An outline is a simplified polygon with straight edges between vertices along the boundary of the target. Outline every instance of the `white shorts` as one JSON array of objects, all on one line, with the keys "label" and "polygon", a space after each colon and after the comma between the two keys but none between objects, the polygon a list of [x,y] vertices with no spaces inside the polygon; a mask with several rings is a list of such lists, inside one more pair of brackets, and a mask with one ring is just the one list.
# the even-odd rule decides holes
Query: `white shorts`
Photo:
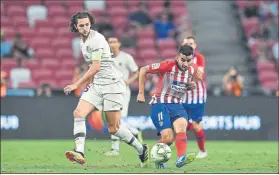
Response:
[{"label": "white shorts", "polygon": [[121,113],[121,117],[127,117],[128,115],[128,111],[131,95],[131,91],[128,85],[126,85],[126,92],[124,96],[124,100],[123,107]]},{"label": "white shorts", "polygon": [[94,84],[90,84],[86,90],[85,90],[80,99],[84,100],[92,104],[96,107],[96,109],[104,111],[117,111],[122,110],[124,101],[124,97],[126,93],[126,83],[122,80],[119,81],[115,83],[106,85]]}]

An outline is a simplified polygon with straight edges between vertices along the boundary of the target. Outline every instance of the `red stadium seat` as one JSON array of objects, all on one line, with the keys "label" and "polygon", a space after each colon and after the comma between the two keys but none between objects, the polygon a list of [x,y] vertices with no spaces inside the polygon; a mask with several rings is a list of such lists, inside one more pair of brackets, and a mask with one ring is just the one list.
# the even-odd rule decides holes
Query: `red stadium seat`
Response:
[{"label": "red stadium seat", "polygon": [[[164,1],[148,1],[149,5],[149,9],[151,10],[153,8],[159,7],[163,7],[164,3]],[[171,3],[173,3],[172,1]]]},{"label": "red stadium seat", "polygon": [[65,16],[66,18],[66,9],[64,7],[60,6],[56,5],[58,6],[50,6],[48,9],[48,17],[53,18],[60,16],[63,16],[61,17]]},{"label": "red stadium seat", "polygon": [[158,56],[158,54],[155,49],[147,49],[145,50],[141,50],[139,53],[140,59],[145,60],[156,60]]},{"label": "red stadium seat", "polygon": [[26,17],[24,16],[16,16],[12,18],[13,22],[17,28],[18,26],[20,30],[21,27],[29,27],[29,23]]},{"label": "red stadium seat", "polygon": [[36,88],[37,86],[36,82],[32,81],[30,82],[22,82],[19,84],[19,88]]},{"label": "red stadium seat", "polygon": [[13,26],[1,26],[1,30],[4,31],[5,37],[7,39],[13,39],[14,35],[15,37],[16,32],[17,32],[15,27]]},{"label": "red stadium seat", "polygon": [[49,27],[53,26],[53,24],[52,20],[46,19],[44,20],[36,20],[35,25],[36,28],[40,28]]},{"label": "red stadium seat", "polygon": [[137,43],[137,48],[141,50],[141,49],[150,48],[154,48],[155,47],[155,43],[154,39],[150,38],[146,38],[142,39],[139,39]]},{"label": "red stadium seat", "polygon": [[176,50],[174,49],[165,49],[160,51],[161,55],[161,57],[165,59],[174,58],[176,55]]},{"label": "red stadium seat", "polygon": [[161,50],[168,49],[176,49],[176,43],[172,38],[168,38],[168,39],[157,40],[157,45],[159,49],[159,50],[163,51]]},{"label": "red stadium seat", "polygon": [[46,2],[45,0],[45,5],[48,6],[62,6],[63,4],[63,0],[57,0],[53,1],[51,0],[47,0]]},{"label": "red stadium seat", "polygon": [[257,70],[259,71],[274,70],[275,68],[275,67],[274,63],[270,61],[260,62],[258,60],[257,65]]},{"label": "red stadium seat", "polygon": [[170,6],[173,7],[182,7],[186,8],[186,3],[185,2],[187,1],[171,1]]},{"label": "red stadium seat", "polygon": [[24,5],[27,7],[33,5],[41,5],[42,3],[42,1],[40,0],[33,0],[31,1],[23,1]]},{"label": "red stadium seat", "polygon": [[67,69],[73,69],[74,70],[77,65],[77,62],[73,59],[63,59],[61,62],[61,64],[62,68]]},{"label": "red stadium seat", "polygon": [[61,59],[68,58],[72,58],[73,57],[73,53],[71,49],[72,48],[66,49],[61,49],[59,48],[56,53],[57,58]]},{"label": "red stadium seat", "polygon": [[161,6],[156,6],[158,7],[154,7],[150,9],[149,13],[151,17],[156,18],[157,18],[157,16],[161,14],[164,10],[165,9]]},{"label": "red stadium seat", "polygon": [[61,37],[74,38],[72,37],[77,36],[69,31],[69,26],[67,27],[61,27],[57,29],[58,31],[58,36]]},{"label": "red stadium seat", "polygon": [[56,32],[54,28],[52,27],[45,27],[43,28],[38,28],[38,33],[40,36],[49,37],[53,37],[56,33],[54,32]]},{"label": "red stadium seat", "polygon": [[129,53],[131,55],[135,58],[137,55],[137,53],[135,49],[131,48],[123,48],[122,51]]},{"label": "red stadium seat", "polygon": [[255,17],[250,17],[252,18],[248,18],[244,19],[244,18],[241,20],[243,28],[244,28],[245,32],[245,33],[249,33],[249,30],[250,32],[252,28],[254,28],[260,23],[259,18]]},{"label": "red stadium seat", "polygon": [[54,57],[54,54],[52,50],[48,49],[37,49],[36,52],[36,57],[39,59],[47,58],[52,57]]},{"label": "red stadium seat", "polygon": [[70,20],[68,18],[60,16],[57,16],[52,19],[55,26],[58,27],[68,27],[70,22]]},{"label": "red stadium seat", "polygon": [[72,79],[65,79],[57,82],[57,87],[62,88],[66,86],[67,85],[71,84],[72,83]]},{"label": "red stadium seat", "polygon": [[53,58],[55,59],[43,59],[41,63],[41,67],[47,69],[53,69],[51,70],[56,69],[57,70],[60,66],[60,65],[57,59]]},{"label": "red stadium seat", "polygon": [[[124,7],[122,6],[118,7],[114,7],[109,10],[108,13],[111,17],[123,17],[127,18],[128,13],[129,13],[127,9],[126,8],[122,8]],[[115,2],[117,2],[116,0]]]},{"label": "red stadium seat", "polygon": [[39,63],[37,62],[40,62],[36,59],[31,59],[29,60],[23,60],[22,65],[24,67],[28,68],[32,71],[34,69],[40,68],[39,67]]},{"label": "red stadium seat", "polygon": [[68,9],[68,15],[72,16],[73,15],[79,11],[83,11],[84,9],[84,7],[82,6],[70,6]]},{"label": "red stadium seat", "polygon": [[42,85],[43,83],[47,83],[48,84],[53,88],[55,88],[53,89],[57,88],[57,81],[56,83],[55,79],[51,78],[43,78],[41,79],[40,79],[36,81],[37,83],[37,85]]},{"label": "red stadium seat", "polygon": [[270,81],[277,81],[278,79],[278,73],[274,71],[261,71],[259,72],[258,73],[258,77],[261,82]]},{"label": "red stadium seat", "polygon": [[74,70],[75,69],[67,69],[63,70],[64,69],[60,70],[59,70],[55,72],[55,76],[57,80],[63,80],[67,79],[65,80],[71,79],[73,78]]},{"label": "red stadium seat", "polygon": [[39,37],[39,36],[35,38],[30,42],[30,46],[34,49],[37,50],[39,48],[50,48],[49,45],[50,47],[50,42],[51,40],[49,38],[45,37]]},{"label": "red stadium seat", "polygon": [[121,28],[122,29],[126,27],[127,21],[126,17],[121,17],[117,16],[119,17],[113,17],[112,20],[112,24],[115,26],[117,26],[117,28]]},{"label": "red stadium seat", "polygon": [[59,38],[57,38],[53,40],[51,44],[52,48],[71,48],[71,41],[73,41],[69,38],[65,37],[61,38],[63,37]]},{"label": "red stadium seat", "polygon": [[20,27],[19,29],[19,33],[21,33],[23,37],[33,37],[35,32],[34,33],[34,29],[29,27]]},{"label": "red stadium seat", "polygon": [[262,82],[262,87],[266,89],[278,90],[278,82],[274,81],[267,81],[263,83]]},{"label": "red stadium seat", "polygon": [[11,5],[7,7],[7,15],[10,17],[18,16],[22,16],[22,17],[26,16],[26,11],[25,6],[19,5]]},{"label": "red stadium seat", "polygon": [[126,3],[126,2],[122,0],[116,1],[118,0],[114,1],[107,0],[106,3],[106,7],[111,10],[114,8],[119,8],[119,7],[123,8],[124,7],[125,9]]},{"label": "red stadium seat", "polygon": [[1,16],[1,27],[6,27],[13,26],[13,24],[10,19],[9,21],[9,18],[4,16]]},{"label": "red stadium seat", "polygon": [[33,69],[32,76],[33,80],[37,81],[43,79],[45,79],[53,77],[53,72],[51,70],[47,69],[35,69],[34,71]]},{"label": "red stadium seat", "polygon": [[171,7],[171,11],[175,18],[176,17],[177,17],[185,15],[185,16],[188,15],[188,10],[184,7],[180,6],[178,7]]},{"label": "red stadium seat", "polygon": [[11,70],[9,69],[13,68],[17,67],[17,60],[13,59],[2,59],[1,62],[1,71],[2,69],[6,69]]},{"label": "red stadium seat", "polygon": [[65,1],[65,4],[69,7],[77,7],[83,9],[84,9],[84,1],[76,0],[72,0],[70,1]]},{"label": "red stadium seat", "polygon": [[143,38],[155,38],[155,33],[153,28],[144,28],[140,30],[137,32],[137,38],[140,38],[138,39]]}]

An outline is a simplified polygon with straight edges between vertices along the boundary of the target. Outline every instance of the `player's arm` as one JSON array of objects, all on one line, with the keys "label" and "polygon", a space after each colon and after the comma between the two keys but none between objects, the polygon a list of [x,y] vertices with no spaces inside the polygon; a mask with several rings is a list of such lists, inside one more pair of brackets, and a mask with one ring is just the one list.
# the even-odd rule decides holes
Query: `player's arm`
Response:
[{"label": "player's arm", "polygon": [[167,61],[164,62],[151,64],[141,68],[140,70],[139,77],[139,96],[140,94],[143,98],[144,96],[144,90],[146,78],[147,74],[149,73],[153,74],[162,73],[169,71],[169,70],[171,66],[169,66],[169,62]]},{"label": "player's arm", "polygon": [[126,80],[125,81],[127,85],[128,83],[128,85],[134,82],[139,76],[138,66],[137,65],[135,61],[132,56],[129,56],[128,64],[130,72],[132,72],[132,75]]},{"label": "player's arm", "polygon": [[100,64],[101,58],[103,51],[103,49],[97,49],[92,52],[92,64],[86,73],[75,83],[77,87],[78,87],[87,82],[92,78],[94,77],[96,73],[100,71]]}]

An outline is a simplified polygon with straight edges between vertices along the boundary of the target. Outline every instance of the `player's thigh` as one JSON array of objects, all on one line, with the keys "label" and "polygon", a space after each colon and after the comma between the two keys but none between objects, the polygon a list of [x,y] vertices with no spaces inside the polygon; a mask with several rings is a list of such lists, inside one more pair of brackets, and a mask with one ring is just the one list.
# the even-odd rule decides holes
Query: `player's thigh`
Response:
[{"label": "player's thigh", "polygon": [[96,86],[98,85],[90,84],[84,91],[81,96],[80,100],[86,101],[87,102],[91,104],[96,108],[93,109],[102,110],[103,104],[103,100],[101,94],[99,92],[100,87]]},{"label": "player's thigh", "polygon": [[167,110],[164,104],[152,104],[151,107],[151,111],[150,113],[152,121],[157,130],[161,133],[164,129],[171,129],[172,127],[171,121]]},{"label": "player's thigh", "polygon": [[168,108],[171,119],[171,121],[173,125],[173,127],[176,133],[181,132],[186,132],[187,123],[188,115],[183,106],[181,105],[183,104],[168,104],[167,107]]},{"label": "player's thigh", "polygon": [[129,104],[130,100],[124,99],[124,101],[121,112],[121,117],[127,117],[128,116]]},{"label": "player's thigh", "polygon": [[91,103],[83,99],[80,99],[76,108],[73,113],[74,117],[78,118],[79,117],[84,117],[84,118],[88,116],[92,110],[93,111],[95,108],[95,106]]}]

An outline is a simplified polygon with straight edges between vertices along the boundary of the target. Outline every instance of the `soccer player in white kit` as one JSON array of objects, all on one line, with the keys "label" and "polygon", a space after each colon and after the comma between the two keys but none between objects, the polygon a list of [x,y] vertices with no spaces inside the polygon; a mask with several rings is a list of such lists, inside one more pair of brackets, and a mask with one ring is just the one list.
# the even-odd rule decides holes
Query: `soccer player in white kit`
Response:
[{"label": "soccer player in white kit", "polygon": [[64,92],[67,94],[79,87],[84,83],[93,78],[93,81],[86,89],[82,95],[76,108],[73,113],[74,117],[74,129],[73,133],[75,138],[75,142],[76,148],[72,151],[67,151],[66,156],[69,160],[81,164],[85,164],[84,151],[86,132],[85,118],[95,109],[104,111],[105,112],[108,125],[108,129],[109,133],[119,138],[136,149],[139,155],[139,157],[142,166],[147,164],[149,158],[147,145],[142,145],[133,135],[130,131],[124,127],[120,127],[120,112],[123,106],[124,99],[124,95],[126,92],[126,85],[121,74],[116,67],[115,63],[115,59],[111,57],[110,47],[103,35],[92,29],[95,21],[92,15],[88,12],[78,12],[71,18],[70,31],[79,34],[81,38],[80,42],[82,53],[86,62],[89,64],[90,68],[78,81],[70,85],[68,85],[64,88]]},{"label": "soccer player in white kit", "polygon": [[[110,36],[109,38],[108,36],[108,42],[110,46],[112,52],[115,59],[116,65],[120,71],[123,75],[123,78],[126,84],[126,93],[124,97],[124,101],[123,106],[121,113],[121,117],[127,117],[128,115],[128,109],[131,96],[131,91],[129,85],[135,81],[136,80],[137,80],[139,74],[138,69],[139,69],[133,57],[129,54],[120,50],[121,43],[120,42],[118,38],[114,36]],[[106,156],[118,156],[119,154],[119,149],[120,141],[119,137],[117,137],[113,135],[111,135],[112,146],[111,150],[105,153]],[[141,135],[137,128],[136,128],[126,125],[125,127],[129,129],[132,133],[134,136],[138,137],[139,140],[142,140]]]}]

